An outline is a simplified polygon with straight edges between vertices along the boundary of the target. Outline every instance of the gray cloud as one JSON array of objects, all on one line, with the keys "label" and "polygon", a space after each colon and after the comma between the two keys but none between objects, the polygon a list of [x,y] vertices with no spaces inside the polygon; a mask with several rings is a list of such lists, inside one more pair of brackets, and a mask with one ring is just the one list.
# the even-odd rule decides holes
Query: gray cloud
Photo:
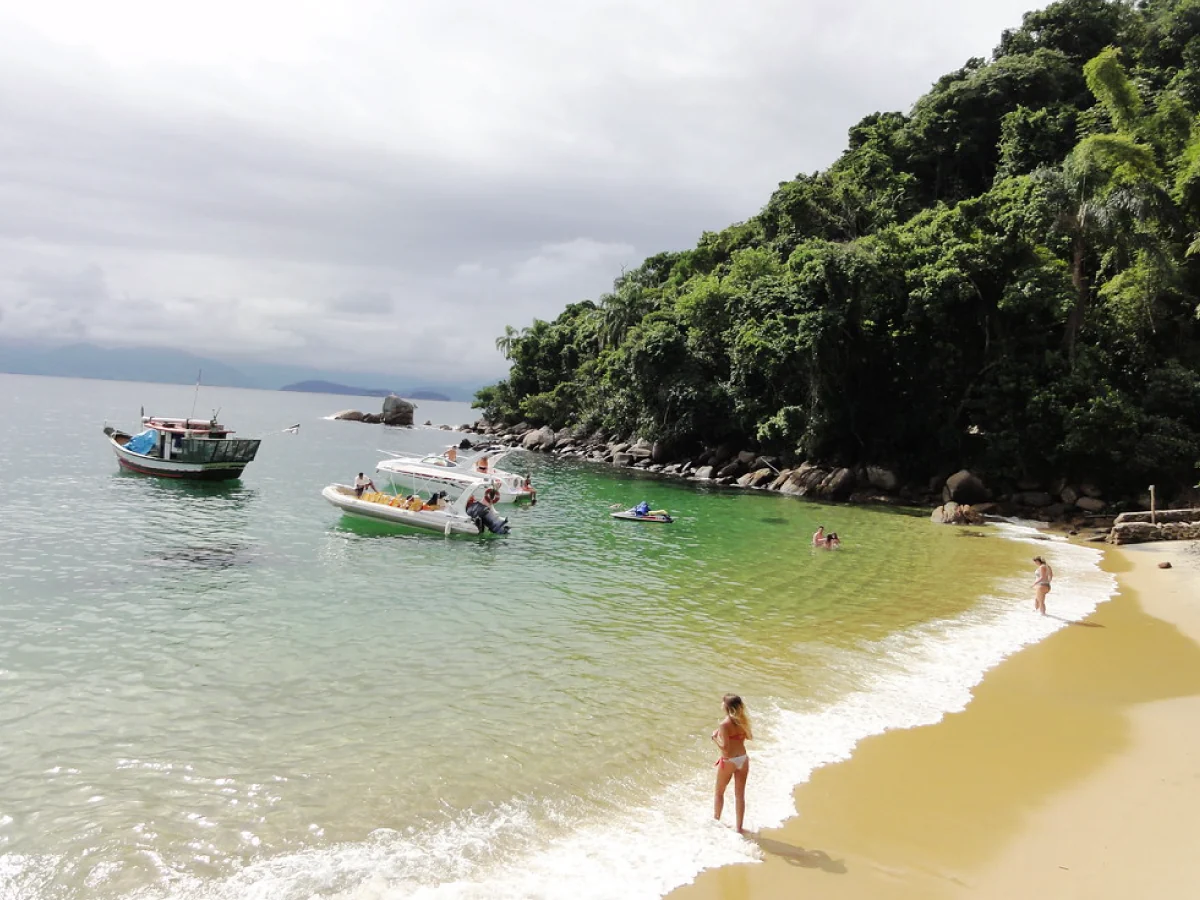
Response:
[{"label": "gray cloud", "polygon": [[0,18],[0,337],[50,338],[57,334],[109,343],[179,345],[285,361],[298,353],[311,364],[380,370],[402,356],[430,378],[487,379],[504,371],[492,339],[506,325],[555,316],[565,303],[599,295],[619,272],[652,252],[690,246],[700,233],[752,215],[779,181],[832,162],[851,123],[877,108],[907,108],[937,75],[992,47],[1002,27],[1017,24],[1026,1],[830,2],[634,2],[397,4],[358,0],[337,6],[215,0],[184,29],[168,8],[122,0],[99,6],[71,0],[46,0]]}]

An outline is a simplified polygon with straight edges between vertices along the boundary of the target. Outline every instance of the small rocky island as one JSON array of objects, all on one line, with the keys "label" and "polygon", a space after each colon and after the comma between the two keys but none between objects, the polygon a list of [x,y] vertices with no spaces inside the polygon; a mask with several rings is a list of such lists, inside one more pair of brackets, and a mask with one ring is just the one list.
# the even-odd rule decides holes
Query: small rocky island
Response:
[{"label": "small rocky island", "polygon": [[371,424],[382,424],[395,427],[412,427],[416,405],[394,394],[390,394],[383,399],[382,408],[380,414],[370,413],[365,413],[359,410],[350,409],[341,411],[332,417],[336,420],[364,422]]}]

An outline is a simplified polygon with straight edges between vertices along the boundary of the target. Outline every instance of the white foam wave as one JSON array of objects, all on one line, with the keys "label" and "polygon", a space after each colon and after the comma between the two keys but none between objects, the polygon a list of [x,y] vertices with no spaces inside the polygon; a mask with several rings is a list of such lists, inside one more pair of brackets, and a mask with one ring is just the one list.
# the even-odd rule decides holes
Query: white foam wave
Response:
[{"label": "white foam wave", "polygon": [[[706,868],[759,859],[757,847],[709,818],[712,771],[685,775],[643,803],[630,807],[595,796],[572,801],[529,800],[422,830],[376,832],[369,841],[310,850],[255,862],[224,881],[184,880],[169,889],[139,894],[139,900],[397,900],[506,900],[541,898],[652,900],[689,881]],[[775,827],[794,814],[793,789],[820,767],[849,757],[860,740],[888,730],[932,724],[969,704],[972,689],[1005,657],[1088,614],[1113,594],[1116,579],[1099,569],[1100,552],[1041,534],[1022,522],[1006,522],[996,526],[1005,538],[1037,544],[1056,572],[1050,608],[1056,617],[1036,616],[1031,607],[1031,577],[1005,579],[966,614],[898,633],[855,652],[853,662],[864,677],[864,687],[823,708],[798,709],[779,699],[761,714],[749,788],[747,828]],[[732,797],[728,799],[726,819],[732,819]]]}]

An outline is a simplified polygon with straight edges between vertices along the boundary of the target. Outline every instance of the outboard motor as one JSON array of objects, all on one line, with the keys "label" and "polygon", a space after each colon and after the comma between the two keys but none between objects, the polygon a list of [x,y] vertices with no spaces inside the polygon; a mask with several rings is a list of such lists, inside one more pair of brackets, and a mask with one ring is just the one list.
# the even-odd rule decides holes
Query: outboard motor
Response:
[{"label": "outboard motor", "polygon": [[510,530],[507,519],[498,515],[493,508],[473,498],[467,505],[466,510],[467,515],[475,521],[480,533],[486,528],[494,534],[507,534]]}]

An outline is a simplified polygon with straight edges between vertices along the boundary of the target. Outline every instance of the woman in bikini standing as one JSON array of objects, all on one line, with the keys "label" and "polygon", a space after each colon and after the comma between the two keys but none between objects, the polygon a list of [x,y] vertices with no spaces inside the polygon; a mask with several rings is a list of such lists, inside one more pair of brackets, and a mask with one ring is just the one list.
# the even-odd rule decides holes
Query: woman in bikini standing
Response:
[{"label": "woman in bikini standing", "polygon": [[1034,584],[1035,590],[1034,608],[1045,616],[1046,612],[1045,599],[1051,588],[1051,583],[1053,576],[1053,572],[1042,556],[1037,556],[1032,560],[1039,565],[1036,571]]},{"label": "woman in bikini standing", "polygon": [[721,755],[715,765],[717,770],[714,809],[714,818],[720,820],[723,810],[725,790],[731,778],[734,782],[737,833],[742,834],[745,809],[745,789],[750,766],[745,744],[752,736],[749,717],[742,699],[734,694],[726,694],[723,699],[724,718],[712,735],[712,740],[720,747]]}]

